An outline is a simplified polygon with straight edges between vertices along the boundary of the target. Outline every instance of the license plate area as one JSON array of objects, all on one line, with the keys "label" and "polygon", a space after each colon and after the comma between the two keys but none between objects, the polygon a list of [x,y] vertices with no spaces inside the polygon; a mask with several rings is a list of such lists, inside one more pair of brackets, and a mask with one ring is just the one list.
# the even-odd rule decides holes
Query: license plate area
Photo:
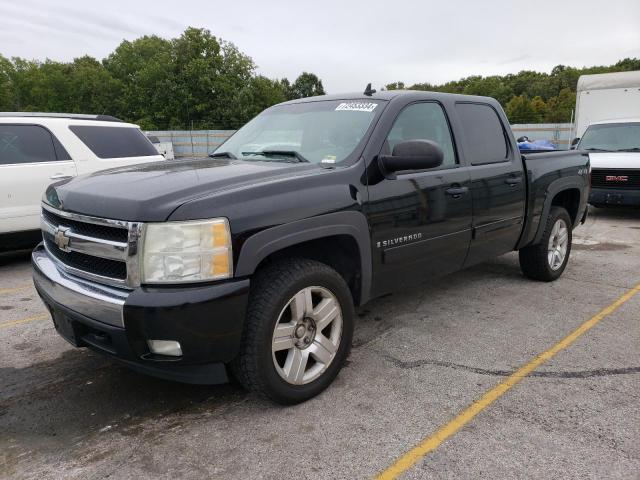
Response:
[{"label": "license plate area", "polygon": [[607,194],[605,200],[606,204],[613,204],[618,205],[623,203],[623,195],[621,194]]},{"label": "license plate area", "polygon": [[52,313],[53,322],[55,327],[57,331],[63,338],[76,347],[80,347],[78,332],[70,318],[62,312],[58,310],[54,310]]}]

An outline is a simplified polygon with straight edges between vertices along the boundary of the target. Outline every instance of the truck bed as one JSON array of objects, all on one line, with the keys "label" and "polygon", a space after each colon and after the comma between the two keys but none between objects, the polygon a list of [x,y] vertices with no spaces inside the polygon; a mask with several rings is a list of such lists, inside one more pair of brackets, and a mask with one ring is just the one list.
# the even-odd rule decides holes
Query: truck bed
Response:
[{"label": "truck bed", "polygon": [[[581,191],[586,192],[588,198],[589,182],[589,158],[588,153],[575,150],[564,150],[562,151],[532,151],[522,155],[527,180],[526,220],[521,238],[517,248],[521,248],[537,241],[541,229],[538,229],[541,218],[546,218],[545,205],[545,198],[549,196],[553,197],[557,191],[575,185],[575,189],[565,197],[567,202],[574,202],[573,194],[579,203],[586,203],[585,199],[580,198]],[[580,222],[583,218],[573,218],[574,227]]]}]

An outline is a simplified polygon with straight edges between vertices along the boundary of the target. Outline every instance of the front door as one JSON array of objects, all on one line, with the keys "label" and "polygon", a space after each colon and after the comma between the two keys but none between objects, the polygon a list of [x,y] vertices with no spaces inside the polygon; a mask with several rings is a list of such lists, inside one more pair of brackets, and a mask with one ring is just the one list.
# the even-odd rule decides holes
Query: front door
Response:
[{"label": "front door", "polygon": [[471,238],[472,206],[468,168],[460,164],[445,111],[438,102],[421,102],[408,105],[400,112],[388,134],[382,153],[391,153],[398,142],[409,140],[425,139],[437,142],[444,152],[444,161],[440,167],[428,170],[397,175],[394,179],[384,178],[368,183],[369,201],[365,209],[371,229],[373,255],[374,295],[379,295],[422,282],[431,278],[460,269],[465,259]]}]

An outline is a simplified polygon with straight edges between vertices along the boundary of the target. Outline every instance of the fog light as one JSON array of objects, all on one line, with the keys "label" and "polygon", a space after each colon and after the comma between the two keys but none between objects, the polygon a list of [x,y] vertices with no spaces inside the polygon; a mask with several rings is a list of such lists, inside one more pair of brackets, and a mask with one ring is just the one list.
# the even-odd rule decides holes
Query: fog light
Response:
[{"label": "fog light", "polygon": [[176,341],[168,340],[148,340],[148,346],[152,353],[161,355],[174,356],[178,357],[182,356],[182,352],[180,343]]}]

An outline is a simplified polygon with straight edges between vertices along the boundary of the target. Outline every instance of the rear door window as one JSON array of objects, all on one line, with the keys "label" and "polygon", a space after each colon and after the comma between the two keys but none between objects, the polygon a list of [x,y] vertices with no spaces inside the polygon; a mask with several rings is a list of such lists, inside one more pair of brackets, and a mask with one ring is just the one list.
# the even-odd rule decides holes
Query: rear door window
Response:
[{"label": "rear door window", "polygon": [[48,130],[40,126],[34,125],[4,125],[0,124],[0,165],[49,162],[53,161],[69,159],[68,155],[64,149]]},{"label": "rear door window", "polygon": [[464,130],[465,151],[471,165],[481,165],[508,161],[508,149],[507,138],[501,122],[496,111],[490,106],[486,104],[464,103],[457,103],[456,108]]},{"label": "rear door window", "polygon": [[103,159],[108,158],[142,157],[147,156],[158,155],[157,151],[153,145],[139,129],[128,127],[109,127],[85,125],[74,125],[69,127],[72,132],[99,158]]}]

